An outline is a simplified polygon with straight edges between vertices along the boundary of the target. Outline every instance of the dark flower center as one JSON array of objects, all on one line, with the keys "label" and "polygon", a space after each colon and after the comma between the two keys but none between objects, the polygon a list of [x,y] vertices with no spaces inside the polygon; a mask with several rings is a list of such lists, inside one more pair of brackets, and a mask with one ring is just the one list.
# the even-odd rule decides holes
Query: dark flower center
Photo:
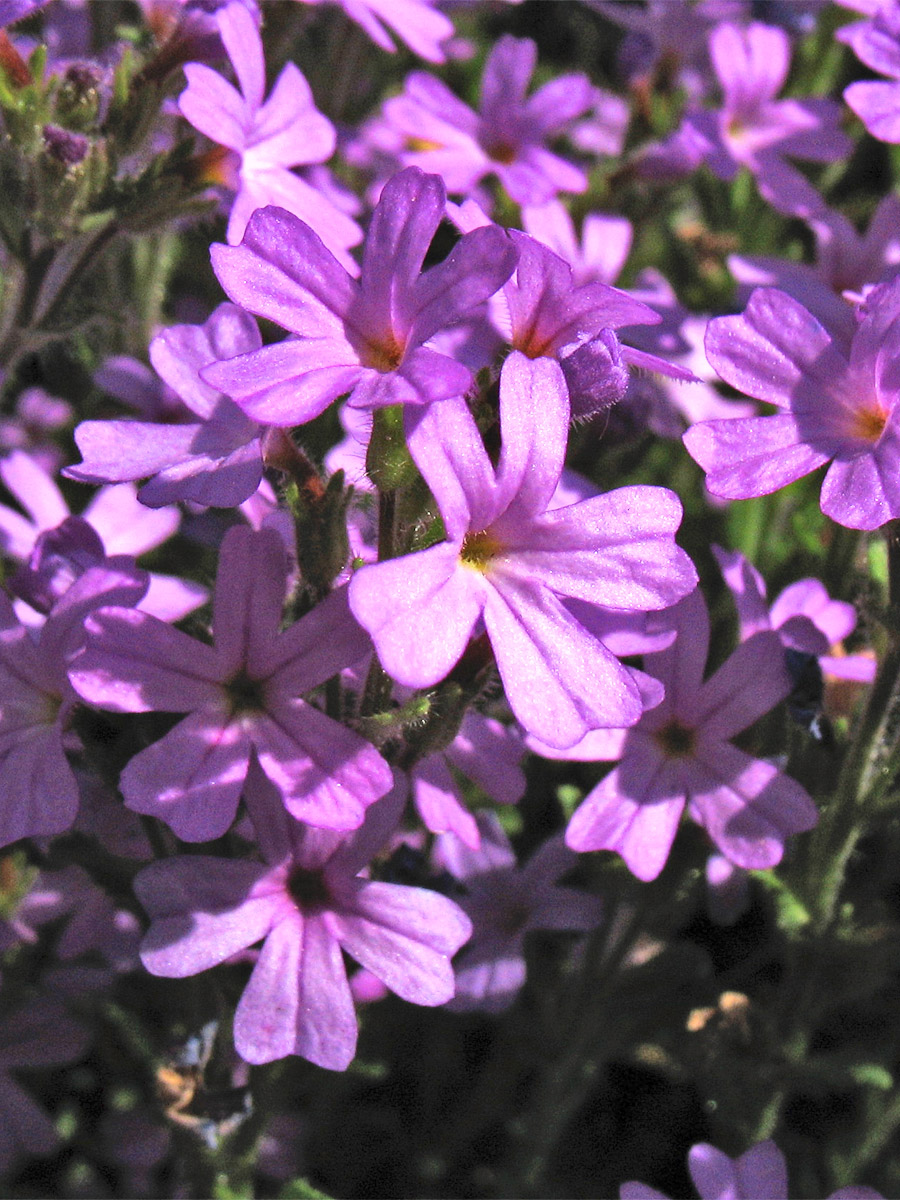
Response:
[{"label": "dark flower center", "polygon": [[676,758],[690,757],[694,752],[696,740],[695,730],[681,723],[676,718],[655,732],[655,739],[667,757]]},{"label": "dark flower center", "polygon": [[250,678],[242,669],[236,673],[224,686],[230,702],[232,713],[260,712],[266,708],[262,681]]},{"label": "dark flower center", "polygon": [[299,909],[305,912],[316,911],[329,907],[330,897],[322,875],[320,871],[310,871],[300,867],[295,867],[290,873],[287,883],[287,891]]}]

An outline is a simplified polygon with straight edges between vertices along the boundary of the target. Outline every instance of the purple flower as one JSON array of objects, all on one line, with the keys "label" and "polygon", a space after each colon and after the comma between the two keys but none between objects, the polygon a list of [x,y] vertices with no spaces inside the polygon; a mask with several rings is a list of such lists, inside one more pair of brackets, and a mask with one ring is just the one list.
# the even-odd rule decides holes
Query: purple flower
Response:
[{"label": "purple flower", "polygon": [[392,29],[414,53],[431,62],[440,63],[446,61],[442,44],[454,35],[454,28],[449,19],[434,7],[434,0],[303,0],[308,4],[337,3],[349,17],[362,27],[371,39],[382,49],[394,53],[396,47],[385,27]]},{"label": "purple flower", "polygon": [[133,569],[125,560],[110,559],[103,567],[90,568],[69,588],[50,613],[36,638],[29,629],[19,624],[4,593],[0,593],[0,792],[4,796],[0,811],[0,847],[25,837],[54,835],[71,827],[78,812],[79,794],[77,782],[66,757],[64,740],[70,715],[78,700],[66,677],[67,666],[81,646],[85,616],[95,607],[110,603],[137,604],[147,589],[147,573]]},{"label": "purple flower", "polygon": [[789,695],[792,686],[778,637],[766,631],[741,644],[712,677],[703,680],[709,637],[709,618],[700,590],[683,599],[672,616],[679,633],[672,647],[644,656],[645,669],[665,686],[665,699],[630,730],[598,730],[561,756],[575,760],[620,759],[618,766],[589,793],[573,816],[566,831],[566,844],[581,852],[604,849],[617,851],[638,879],[654,880],[665,864],[685,805],[693,819],[704,826],[721,853],[738,866],[761,870],[780,862],[786,836],[812,828],[818,816],[806,790],[767,761],[752,758],[729,740]]},{"label": "purple flower", "polygon": [[704,162],[722,179],[732,181],[743,166],[755,175],[762,196],[780,212],[804,217],[823,210],[825,202],[803,175],[785,160],[786,156],[827,163],[848,154],[852,142],[838,127],[840,108],[834,101],[821,99],[774,99],[786,80],[790,62],[790,41],[783,29],[753,22],[744,29],[726,22],[717,26],[710,38],[710,52],[714,69],[723,90],[724,102],[721,111],[689,111],[680,129],[663,146],[649,152],[645,162],[647,171],[658,172],[668,164],[677,170],[690,170]]},{"label": "purple flower", "polygon": [[306,78],[292,62],[286,64],[265,100],[265,66],[262,42],[255,19],[240,0],[234,0],[217,12],[218,29],[240,84],[240,92],[209,67],[201,63],[187,63],[185,70],[188,86],[178,99],[182,115],[198,130],[233,153],[218,164],[223,179],[236,193],[228,224],[227,237],[229,244],[239,244],[251,214],[258,208],[276,204],[308,223],[349,270],[355,267],[348,250],[362,239],[359,227],[353,219],[332,204],[327,197],[288,168],[325,161],[335,149],[335,131],[330,121],[316,109]]},{"label": "purple flower", "polygon": [[562,598],[571,597],[614,608],[647,610],[666,607],[693,585],[695,574],[688,557],[673,543],[682,508],[674,495],[663,488],[624,488],[562,508],[549,508],[562,471],[569,420],[569,405],[561,370],[555,361],[512,353],[503,366],[500,383],[501,454],[495,470],[463,400],[449,400],[426,409],[409,433],[409,448],[440,508],[448,540],[416,553],[360,568],[350,583],[350,604],[358,620],[371,633],[383,666],[397,681],[412,687],[429,687],[445,677],[458,660],[482,618],[511,707],[522,725],[555,746],[571,745],[592,727],[635,723],[643,709],[639,688],[627,669],[565,609]]},{"label": "purple flower", "polygon": [[53,435],[70,425],[73,415],[72,406],[65,400],[50,395],[41,387],[30,387],[23,390],[17,399],[13,415],[0,418],[0,446],[5,450],[27,450],[38,464],[48,474],[55,473],[62,461],[62,452],[52,439]]},{"label": "purple flower", "polygon": [[734,597],[738,614],[742,641],[763,630],[775,630],[786,648],[817,657],[823,670],[832,676],[865,683],[873,682],[877,664],[867,655],[828,654],[830,648],[839,649],[839,645],[856,627],[857,618],[853,604],[831,599],[824,585],[814,577],[800,580],[783,589],[769,608],[766,601],[766,586],[760,574],[743,555],[712,546],[726,582]]},{"label": "purple flower", "polygon": [[838,36],[849,45],[866,66],[878,73],[889,77],[889,81],[861,81],[850,84],[844,91],[844,98],[848,105],[860,118],[873,136],[883,141],[893,143],[900,141],[900,7],[896,3],[884,2],[873,13],[871,20],[856,23],[838,32]]},{"label": "purple flower", "polygon": [[370,651],[368,640],[347,611],[345,589],[338,590],[283,633],[279,633],[287,572],[286,557],[277,533],[236,526],[229,530],[222,544],[214,598],[214,646],[209,646],[145,614],[131,610],[107,608],[91,617],[86,647],[69,674],[77,693],[97,706],[121,712],[169,711],[190,713],[164,737],[133,758],[121,775],[121,788],[130,809],[162,818],[185,841],[205,841],[222,835],[233,822],[251,760],[255,756],[292,814],[315,825],[344,831],[360,825],[366,808],[391,787],[391,770],[371,745],[300,698]]},{"label": "purple flower", "polygon": [[472,938],[455,960],[456,996],[449,1006],[456,1011],[502,1012],[512,1004],[526,979],[524,944],[527,933],[538,930],[587,931],[599,925],[603,915],[599,898],[558,884],[557,880],[575,865],[578,857],[564,846],[561,835],[547,840],[521,869],[517,864],[516,856],[495,814],[484,812],[477,816],[481,848],[468,848],[452,834],[441,835],[435,847],[436,860],[464,885],[467,893],[458,901],[473,923]]},{"label": "purple flower", "polygon": [[151,478],[137,493],[142,503],[156,509],[180,500],[229,508],[248,498],[258,487],[262,474],[259,425],[245,417],[234,403],[201,379],[200,371],[213,363],[258,350],[262,343],[254,319],[233,304],[221,304],[203,325],[176,325],[160,333],[150,344],[150,358],[159,376],[190,409],[195,421],[168,425],[132,420],[84,421],[75,430],[75,439],[84,461],[65,470],[64,475],[85,482],[120,482]]},{"label": "purple flower", "polygon": [[845,216],[827,209],[808,221],[816,237],[817,259],[815,266],[766,256],[728,256],[729,269],[742,286],[744,304],[756,286],[771,286],[785,292],[802,303],[848,350],[857,326],[856,305],[861,303],[870,285],[887,281],[900,271],[900,198],[890,193],[881,200],[864,235],[859,234]]},{"label": "purple flower", "polygon": [[209,969],[264,938],[263,947],[235,1013],[234,1029],[237,1052],[250,1063],[264,1063],[295,1053],[331,1070],[345,1069],[355,1054],[357,1024],[342,954],[346,952],[408,1002],[432,1006],[446,1003],[455,993],[450,958],[471,933],[470,921],[452,901],[430,890],[372,881],[360,873],[393,833],[402,813],[403,793],[399,788],[369,809],[362,827],[351,838],[299,825],[288,817],[270,785],[255,768],[248,782],[248,803],[265,863],[185,856],[153,864],[136,878],[135,889],[153,922],[143,943],[142,960],[152,974],[181,978]]},{"label": "purple flower", "polygon": [[[702,1143],[692,1147],[688,1156],[689,1173],[701,1200],[788,1200],[788,1180],[784,1157],[773,1141],[763,1141],[734,1160],[710,1144]],[[620,1189],[620,1200],[667,1200],[663,1193],[640,1183],[624,1183]],[[827,1200],[882,1200],[881,1194],[865,1186],[849,1186],[832,1193]]]},{"label": "purple flower", "polygon": [[[181,514],[173,507],[150,510],[138,501],[133,485],[123,484],[99,489],[74,525],[64,498],[52,479],[30,455],[18,450],[0,461],[0,478],[31,519],[12,509],[0,504],[0,547],[11,557],[35,567],[44,576],[50,531],[60,534],[69,549],[84,550],[89,542],[93,544],[87,555],[81,554],[81,566],[102,564],[104,557],[137,556],[160,545],[177,530]],[[149,589],[141,602],[142,609],[166,620],[177,620],[204,603],[208,595],[202,585],[151,572]],[[36,614],[17,602],[17,613],[24,622],[39,623]],[[72,579],[80,572],[72,555],[68,564]],[[80,527],[85,522],[99,538],[99,544],[90,534]],[[55,588],[63,582],[61,574],[53,570]]]},{"label": "purple flower", "polygon": [[537,47],[533,41],[505,35],[494,45],[485,63],[479,114],[460,101],[444,83],[419,71],[408,76],[403,93],[384,104],[385,119],[405,136],[409,149],[400,153],[402,162],[441,175],[450,193],[469,195],[485,176],[495,173],[510,196],[520,204],[542,204],[560,192],[584,192],[588,181],[583,170],[547,149],[546,143],[563,132],[595,102],[595,90],[584,74],[558,76],[526,99],[526,91],[537,61]]},{"label": "purple flower", "polygon": [[[566,379],[573,418],[586,418],[605,410],[622,398],[629,383],[628,366],[635,366],[685,380],[694,380],[693,373],[652,353],[621,344],[615,331],[626,325],[652,325],[660,321],[660,315],[638,299],[597,279],[575,287],[572,266],[541,242],[516,230],[509,231],[519,257],[514,276],[491,301],[494,322],[507,341],[530,358],[553,357],[560,362]],[[491,225],[477,205],[470,201],[453,210],[453,219],[465,230]]]},{"label": "purple flower", "polygon": [[742,315],[711,320],[705,342],[710,363],[727,383],[782,410],[778,415],[699,423],[687,431],[683,440],[692,456],[707,472],[707,485],[712,494],[731,500],[769,494],[831,461],[822,487],[821,506],[825,514],[849,528],[874,529],[900,513],[900,382],[897,366],[900,342],[900,280],[878,287],[870,294],[848,353],[801,303],[774,289],[757,289]]},{"label": "purple flower", "polygon": [[281,209],[270,208],[253,215],[240,247],[213,246],[213,265],[221,284],[234,301],[288,329],[297,336],[206,369],[202,377],[234,398],[249,417],[284,427],[309,421],[347,391],[351,406],[369,408],[401,403],[424,404],[464,393],[472,382],[471,370],[426,345],[436,332],[461,320],[506,281],[515,266],[515,252],[504,230],[478,230],[463,238],[445,261],[421,274],[425,253],[444,214],[445,194],[440,179],[409,168],[388,182],[376,207],[366,241],[360,283],[351,279],[310,227]]}]

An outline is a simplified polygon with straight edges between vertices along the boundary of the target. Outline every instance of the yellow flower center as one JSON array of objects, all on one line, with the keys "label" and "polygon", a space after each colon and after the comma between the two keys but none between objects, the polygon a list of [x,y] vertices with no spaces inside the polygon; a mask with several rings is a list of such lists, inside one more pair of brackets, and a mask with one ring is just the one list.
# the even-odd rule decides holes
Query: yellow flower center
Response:
[{"label": "yellow flower center", "polygon": [[489,563],[502,549],[501,545],[488,530],[466,535],[460,553],[460,560],[466,566],[483,573],[487,570]]}]

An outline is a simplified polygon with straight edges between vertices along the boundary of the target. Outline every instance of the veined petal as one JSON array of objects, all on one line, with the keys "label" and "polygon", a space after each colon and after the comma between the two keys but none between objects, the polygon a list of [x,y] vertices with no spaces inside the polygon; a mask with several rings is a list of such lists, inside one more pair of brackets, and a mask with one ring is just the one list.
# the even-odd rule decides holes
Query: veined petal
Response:
[{"label": "veined petal", "polygon": [[783,643],[776,632],[763,631],[742,642],[703,687],[694,700],[695,721],[705,738],[726,741],[742,731],[788,696],[794,685],[785,664]]},{"label": "veined petal", "polygon": [[216,244],[210,249],[213,267],[221,285],[235,303],[300,335],[339,338],[343,332],[343,320],[357,291],[354,282],[308,225],[283,209],[268,207],[256,212],[250,219],[241,245],[232,247]]},{"label": "veined petal", "polygon": [[226,534],[221,546],[214,599],[213,622],[215,649],[220,665],[220,678],[225,679],[243,669],[254,679],[262,679],[271,653],[271,644],[278,632],[284,602],[287,577],[287,558],[281,538],[274,531],[266,529],[255,531],[246,526],[233,526]]},{"label": "veined petal", "polygon": [[565,747],[573,745],[591,728],[628,726],[637,723],[643,710],[638,689],[628,672],[600,642],[591,637],[551,593],[522,581],[503,579],[499,586],[490,587],[483,616],[510,706],[519,721],[532,733],[551,746]]},{"label": "veined petal", "polygon": [[399,682],[412,687],[428,687],[443,679],[460,658],[482,610],[488,586],[479,572],[459,565],[459,546],[446,542],[414,554],[360,568],[350,582],[349,603],[356,619],[371,635],[385,670]]},{"label": "veined petal", "polygon": [[326,1069],[344,1070],[355,1054],[357,1031],[356,1016],[340,948],[321,917],[302,918],[298,912],[297,917],[281,921],[269,935],[235,1013],[235,1046],[245,1060],[258,1065],[295,1053]]},{"label": "veined petal", "polygon": [[189,715],[162,738],[131,759],[121,775],[120,785],[128,809],[156,817],[169,824],[178,837],[187,842],[207,841],[222,836],[233,822],[248,770],[251,746],[249,737],[238,722],[229,720],[221,711],[201,711]]},{"label": "veined petal", "polygon": [[391,770],[379,753],[358,734],[301,700],[286,700],[254,720],[251,733],[260,765],[267,776],[281,792],[288,811],[297,819],[317,827],[339,830],[354,830],[362,824],[366,808],[388,792],[394,782]]},{"label": "veined petal", "polygon": [[797,419],[787,413],[772,416],[698,422],[683,435],[684,444],[691,455],[707,473],[707,486],[714,495],[730,499],[742,499],[769,494],[813,471],[831,458],[835,447],[819,450],[810,445]]},{"label": "veined petal", "polygon": [[142,943],[141,958],[148,971],[155,975],[180,978],[195,974],[218,964],[264,937],[272,924],[276,902],[271,894],[254,894],[254,888],[269,870],[267,866],[251,862],[185,855],[152,864],[140,872],[134,882],[135,893],[151,918],[152,924]]},{"label": "veined petal", "polygon": [[252,354],[242,355],[228,362],[214,364],[203,371],[203,375],[233,399],[248,416],[265,424],[288,426],[304,423],[319,415],[338,397],[350,391],[358,382],[363,371],[357,356],[348,343],[340,338],[316,338],[290,339],[268,346]]},{"label": "veined petal", "polygon": [[218,659],[214,650],[157,619],[133,609],[107,608],[91,614],[86,623],[88,637],[86,647],[70,669],[70,681],[80,696],[99,707],[121,712],[186,711],[223,702]]},{"label": "veined petal", "polygon": [[500,380],[500,417],[502,436],[501,453],[497,474],[498,508],[507,510],[510,516],[527,517],[544,513],[558,485],[564,463],[570,417],[568,392],[561,369],[555,360],[547,358],[530,359],[514,349],[503,364]]}]

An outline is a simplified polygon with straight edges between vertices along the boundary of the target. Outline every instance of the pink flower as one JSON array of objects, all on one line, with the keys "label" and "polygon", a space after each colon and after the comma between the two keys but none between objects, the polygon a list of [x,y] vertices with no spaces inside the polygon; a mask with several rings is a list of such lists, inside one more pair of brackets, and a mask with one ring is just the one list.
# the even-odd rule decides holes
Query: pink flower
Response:
[{"label": "pink flower", "polygon": [[184,841],[204,841],[222,835],[232,823],[253,756],[282,795],[289,812],[315,825],[344,830],[359,827],[366,808],[391,787],[391,770],[371,745],[300,697],[370,651],[368,640],[347,612],[345,589],[338,590],[283,633],[279,633],[287,570],[286,557],[278,534],[235,526],[223,540],[214,599],[214,646],[209,646],[140,612],[108,607],[90,619],[86,648],[69,673],[74,688],[90,703],[119,712],[169,711],[190,713],[165,736],[132,759],[122,773],[121,787],[129,808],[165,819]]},{"label": "pink flower", "polygon": [[357,1024],[342,951],[348,954],[405,1000],[430,1007],[446,1003],[455,993],[450,958],[471,933],[470,921],[450,899],[429,890],[373,881],[360,873],[393,833],[402,813],[403,793],[399,788],[369,809],[363,825],[352,837],[302,826],[288,817],[268,781],[254,768],[248,781],[248,803],[265,863],[185,856],[153,864],[138,875],[134,889],[153,920],[142,947],[142,961],[152,974],[181,978],[206,970],[263,939],[263,945],[234,1017],[235,1046],[246,1061],[262,1064],[294,1053],[330,1070],[344,1070],[355,1054]]}]

